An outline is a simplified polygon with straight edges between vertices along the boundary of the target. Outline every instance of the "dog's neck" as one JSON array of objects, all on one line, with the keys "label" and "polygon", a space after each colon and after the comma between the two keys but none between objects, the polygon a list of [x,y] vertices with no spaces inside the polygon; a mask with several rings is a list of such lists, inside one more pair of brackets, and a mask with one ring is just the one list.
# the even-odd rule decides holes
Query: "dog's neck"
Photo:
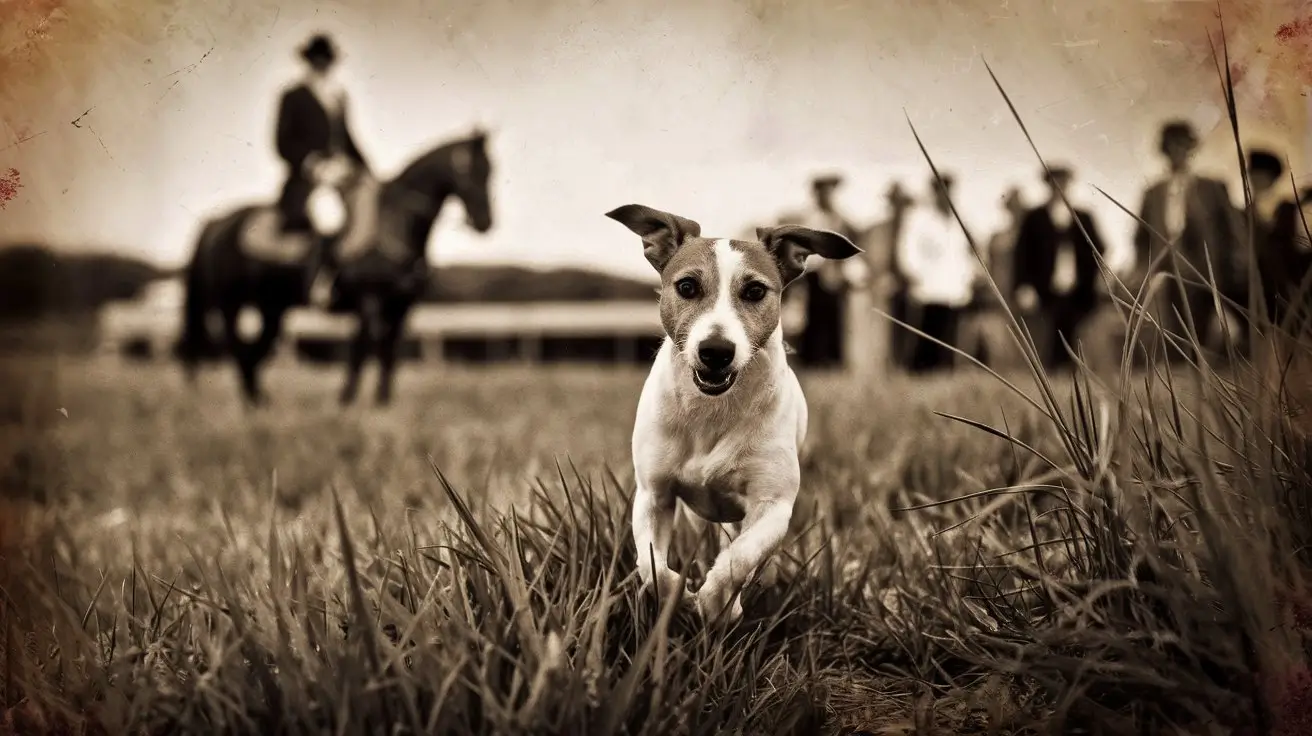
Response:
[{"label": "dog's neck", "polygon": [[711,423],[730,425],[759,418],[761,410],[774,400],[776,388],[783,374],[789,369],[782,334],[782,328],[777,328],[740,374],[733,388],[721,396],[708,396],[699,390],[692,379],[692,367],[680,351],[670,344],[665,368],[669,399],[666,405],[665,420],[672,425],[695,423],[704,428]]}]

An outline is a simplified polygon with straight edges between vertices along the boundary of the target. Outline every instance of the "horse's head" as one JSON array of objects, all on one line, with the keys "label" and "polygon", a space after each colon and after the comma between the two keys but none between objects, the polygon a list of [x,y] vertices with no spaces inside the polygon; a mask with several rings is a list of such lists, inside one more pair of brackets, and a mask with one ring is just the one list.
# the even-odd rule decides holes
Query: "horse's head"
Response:
[{"label": "horse's head", "polygon": [[488,232],[494,225],[490,199],[489,182],[492,166],[486,149],[487,133],[481,129],[476,129],[474,133],[464,140],[453,144],[449,152],[452,176],[452,193],[459,198],[465,210],[467,223],[480,234]]}]

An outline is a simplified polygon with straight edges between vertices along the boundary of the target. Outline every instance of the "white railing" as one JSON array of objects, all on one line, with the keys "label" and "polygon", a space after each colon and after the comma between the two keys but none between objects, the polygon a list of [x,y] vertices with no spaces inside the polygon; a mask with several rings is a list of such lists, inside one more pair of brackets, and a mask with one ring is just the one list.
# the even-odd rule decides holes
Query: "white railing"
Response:
[{"label": "white railing", "polygon": [[[647,302],[556,302],[505,304],[420,304],[413,309],[407,321],[404,335],[425,345],[425,354],[440,357],[443,340],[450,337],[469,338],[519,338],[525,358],[532,359],[542,338],[557,337],[612,338],[623,341],[662,334],[657,304]],[[181,323],[180,309],[137,304],[110,304],[100,314],[100,339],[105,350],[115,352],[131,341],[147,341],[156,353],[168,349],[179,334]],[[333,314],[302,307],[288,313],[284,326],[283,343],[293,343],[305,339],[345,340],[353,333],[357,320],[350,314]],[[257,329],[257,321],[249,327]]]},{"label": "white railing", "polygon": [[[600,337],[613,335],[617,337],[659,336],[662,332],[657,305],[649,302],[549,302],[514,304],[426,304],[417,306],[411,313],[406,324],[406,336],[425,340],[441,339],[447,337],[508,337],[518,335]],[[355,329],[355,319],[350,315],[331,314],[311,309],[297,309],[288,314],[285,331],[289,337],[346,337]]]}]

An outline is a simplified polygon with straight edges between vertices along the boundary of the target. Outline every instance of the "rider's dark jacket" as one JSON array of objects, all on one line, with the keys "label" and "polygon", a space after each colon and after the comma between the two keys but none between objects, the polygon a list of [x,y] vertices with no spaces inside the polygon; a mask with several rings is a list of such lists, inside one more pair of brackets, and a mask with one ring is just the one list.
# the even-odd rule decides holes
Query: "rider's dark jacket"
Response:
[{"label": "rider's dark jacket", "polygon": [[351,135],[344,104],[331,114],[306,82],[288,88],[281,96],[275,134],[278,155],[289,167],[278,204],[283,221],[284,230],[308,230],[311,226],[305,211],[306,203],[315,185],[304,165],[309,154],[316,153],[326,157],[341,153],[365,170],[369,168]]}]

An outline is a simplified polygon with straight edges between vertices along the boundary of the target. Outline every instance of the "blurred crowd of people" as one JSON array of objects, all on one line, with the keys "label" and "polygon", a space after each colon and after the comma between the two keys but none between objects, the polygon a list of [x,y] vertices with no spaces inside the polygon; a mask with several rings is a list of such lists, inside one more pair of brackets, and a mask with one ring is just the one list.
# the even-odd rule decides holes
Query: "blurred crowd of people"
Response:
[{"label": "blurred crowd of people", "polygon": [[[1166,163],[1166,174],[1147,188],[1137,211],[1132,263],[1115,276],[1104,277],[1105,246],[1096,217],[1066,196],[1076,176],[1072,167],[1048,163],[1040,172],[1048,191],[1044,202],[1028,207],[1016,188],[1001,197],[1007,224],[989,239],[970,237],[951,206],[955,176],[942,172],[929,178],[929,196],[918,200],[895,181],[887,193],[888,218],[870,227],[859,228],[836,209],[833,195],[844,179],[835,173],[814,178],[810,207],[777,220],[840,232],[863,246],[868,257],[839,263],[815,257],[804,276],[786,294],[793,323],[800,323],[794,341],[801,364],[812,367],[836,367],[844,363],[849,314],[845,302],[859,289],[885,300],[890,314],[916,331],[897,326],[888,332],[886,352],[894,366],[915,374],[949,370],[958,362],[948,344],[990,364],[1010,340],[1001,317],[1004,304],[1023,320],[1047,369],[1069,368],[1071,354],[1088,320],[1116,289],[1128,301],[1146,280],[1179,271],[1187,287],[1158,289],[1162,327],[1177,335],[1186,335],[1186,307],[1199,343],[1214,341],[1221,322],[1207,281],[1212,280],[1232,315],[1249,306],[1249,262],[1256,262],[1266,314],[1279,321],[1309,288],[1299,288],[1312,263],[1307,222],[1312,216],[1312,186],[1295,195],[1280,154],[1267,150],[1251,149],[1246,158],[1253,228],[1242,192],[1237,205],[1224,182],[1194,171],[1190,165],[1200,141],[1191,123],[1175,120],[1161,126],[1158,148]],[[1175,264],[1166,254],[1168,243],[1174,244]],[[1242,318],[1229,321],[1242,327],[1250,322]]]}]

